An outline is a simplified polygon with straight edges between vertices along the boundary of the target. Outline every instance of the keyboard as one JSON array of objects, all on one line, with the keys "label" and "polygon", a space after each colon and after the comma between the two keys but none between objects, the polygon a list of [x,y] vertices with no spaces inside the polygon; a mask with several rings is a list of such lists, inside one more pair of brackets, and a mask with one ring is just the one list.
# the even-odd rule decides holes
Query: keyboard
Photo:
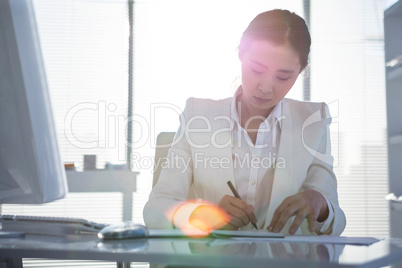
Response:
[{"label": "keyboard", "polygon": [[107,226],[107,224],[102,224],[90,221],[80,218],[59,217],[37,216],[15,215],[0,215],[1,230],[6,231],[18,231],[22,232],[35,234],[58,235],[80,234],[87,233],[97,233],[103,228]]}]

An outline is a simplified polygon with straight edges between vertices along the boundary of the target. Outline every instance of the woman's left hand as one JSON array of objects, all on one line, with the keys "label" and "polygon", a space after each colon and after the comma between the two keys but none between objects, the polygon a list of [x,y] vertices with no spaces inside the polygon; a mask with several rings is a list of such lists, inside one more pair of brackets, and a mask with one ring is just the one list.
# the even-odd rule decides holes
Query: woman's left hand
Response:
[{"label": "woman's left hand", "polygon": [[315,223],[315,221],[321,222],[326,220],[329,214],[329,211],[327,203],[323,195],[317,191],[313,190],[306,190],[295,195],[287,197],[282,203],[275,211],[271,222],[267,229],[268,231],[273,232],[280,232],[290,217],[295,216],[295,218],[289,230],[289,234],[294,234],[301,224],[304,219],[307,218],[309,226],[310,231],[313,232]]}]

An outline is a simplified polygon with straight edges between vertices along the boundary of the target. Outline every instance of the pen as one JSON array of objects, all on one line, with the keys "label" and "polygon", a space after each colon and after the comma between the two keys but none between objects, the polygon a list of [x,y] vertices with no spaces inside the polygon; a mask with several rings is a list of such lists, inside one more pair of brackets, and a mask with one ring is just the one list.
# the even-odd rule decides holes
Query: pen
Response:
[{"label": "pen", "polygon": [[[241,199],[240,195],[238,193],[231,182],[232,181],[228,181],[227,183],[232,192],[236,198]],[[251,222],[250,217],[247,215],[251,223],[254,227],[257,231],[258,229],[258,228],[255,223]]]}]

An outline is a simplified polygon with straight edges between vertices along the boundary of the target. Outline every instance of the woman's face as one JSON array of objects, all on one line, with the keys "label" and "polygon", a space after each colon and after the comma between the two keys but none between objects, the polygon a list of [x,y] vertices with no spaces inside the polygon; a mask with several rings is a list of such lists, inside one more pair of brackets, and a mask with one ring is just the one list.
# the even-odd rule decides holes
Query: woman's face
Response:
[{"label": "woman's face", "polygon": [[243,54],[239,55],[241,61],[243,94],[241,97],[241,102],[249,112],[268,115],[276,104],[282,100],[292,87],[301,71],[301,67],[297,53],[288,45],[277,45],[267,41],[252,41],[248,48]]}]

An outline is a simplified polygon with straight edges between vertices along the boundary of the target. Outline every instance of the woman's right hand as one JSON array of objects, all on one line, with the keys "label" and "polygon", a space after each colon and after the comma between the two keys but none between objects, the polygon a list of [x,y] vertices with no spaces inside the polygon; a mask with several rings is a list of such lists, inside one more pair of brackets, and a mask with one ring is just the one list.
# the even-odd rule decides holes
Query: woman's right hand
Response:
[{"label": "woman's right hand", "polygon": [[226,212],[230,216],[230,220],[228,224],[221,229],[227,229],[236,230],[247,225],[251,222],[256,223],[257,221],[256,217],[254,213],[254,207],[248,204],[242,200],[233,196],[225,195],[217,205]]},{"label": "woman's right hand", "polygon": [[249,224],[251,221],[256,223],[256,217],[254,213],[254,208],[240,199],[227,195],[225,195],[218,204],[209,204],[207,203],[199,206],[191,213],[189,221],[192,226],[204,231],[209,231],[219,229],[223,229],[236,230]]}]

